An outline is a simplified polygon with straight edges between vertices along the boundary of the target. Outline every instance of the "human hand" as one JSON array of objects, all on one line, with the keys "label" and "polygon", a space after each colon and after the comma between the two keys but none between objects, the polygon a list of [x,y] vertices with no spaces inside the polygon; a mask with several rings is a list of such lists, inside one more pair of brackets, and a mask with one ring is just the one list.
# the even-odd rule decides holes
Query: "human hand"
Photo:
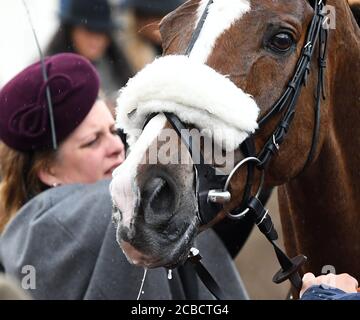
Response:
[{"label": "human hand", "polygon": [[315,277],[315,275],[311,273],[306,273],[303,277],[303,284],[302,288],[300,292],[300,299],[306,290],[312,286],[317,285],[321,285],[321,284],[340,289],[341,290],[347,293],[356,293],[359,285],[357,280],[348,274],[344,274],[336,275],[330,273],[326,275]]}]

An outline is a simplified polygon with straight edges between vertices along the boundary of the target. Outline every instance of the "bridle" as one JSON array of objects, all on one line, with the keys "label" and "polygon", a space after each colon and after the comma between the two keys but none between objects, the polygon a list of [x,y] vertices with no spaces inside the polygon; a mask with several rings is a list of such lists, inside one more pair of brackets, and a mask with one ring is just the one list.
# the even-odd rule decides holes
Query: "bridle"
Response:
[{"label": "bridle", "polygon": [[[251,215],[254,222],[272,245],[282,269],[273,276],[274,283],[280,283],[286,280],[290,280],[294,287],[300,290],[302,283],[299,271],[308,258],[302,255],[290,259],[277,244],[278,235],[268,211],[260,200],[266,170],[273,155],[277,153],[287,134],[295,114],[297,102],[303,85],[306,85],[307,78],[310,72],[312,58],[317,44],[319,49],[318,61],[319,65],[315,113],[315,122],[311,147],[304,168],[310,164],[314,157],[318,141],[320,128],[320,112],[321,100],[325,99],[324,84],[324,70],[326,66],[326,58],[328,31],[322,26],[326,22],[323,10],[327,0],[316,0],[314,4],[315,13],[308,29],[306,40],[296,66],[295,72],[285,91],[280,98],[272,107],[268,113],[258,122],[260,128],[273,117],[281,113],[282,118],[260,152],[256,154],[254,139],[252,135],[239,146],[245,158],[235,166],[229,175],[219,176],[213,166],[205,163],[199,146],[194,144],[185,126],[176,115],[169,113],[164,113],[167,119],[175,130],[189,151],[191,155],[195,154],[200,155],[199,163],[194,163],[196,193],[198,201],[198,218],[202,226],[211,222],[222,209],[224,205],[232,200],[229,188],[232,178],[243,166],[247,166],[247,179],[244,194],[240,206],[227,214],[230,218],[236,220],[241,219],[246,215]],[[190,55],[207,18],[209,6],[214,2],[210,0],[207,5],[193,34],[185,54]],[[223,298],[222,293],[217,285],[201,264],[197,264],[198,272],[204,283],[208,282],[208,289],[218,298]],[[255,168],[261,172],[261,180],[259,188],[255,196],[251,196]],[[199,263],[200,258],[198,254],[191,253],[189,258],[191,262]]]}]

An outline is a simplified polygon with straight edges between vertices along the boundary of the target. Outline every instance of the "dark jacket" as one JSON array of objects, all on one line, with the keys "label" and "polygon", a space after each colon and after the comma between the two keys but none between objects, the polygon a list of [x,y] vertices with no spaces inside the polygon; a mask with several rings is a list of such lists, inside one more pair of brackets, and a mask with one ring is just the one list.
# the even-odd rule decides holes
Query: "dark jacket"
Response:
[{"label": "dark jacket", "polygon": [[[42,193],[25,205],[8,225],[0,238],[0,262],[8,273],[21,281],[25,275],[22,271],[24,266],[33,266],[36,271],[36,289],[29,290],[33,297],[39,299],[136,299],[139,291],[144,270],[128,263],[115,239],[115,229],[111,221],[111,200],[109,194],[109,181],[103,181],[92,185],[70,185],[51,189]],[[166,269],[162,268],[149,270],[144,285],[142,299],[212,299],[211,295],[199,280],[192,269],[181,267],[173,272],[173,279],[168,281]],[[230,299],[242,299],[246,297],[236,269],[224,246],[213,231],[209,230],[198,237],[197,245],[203,258],[203,262]]]},{"label": "dark jacket", "polygon": [[306,290],[301,299],[302,300],[360,300],[360,293],[347,293],[339,289],[330,287],[325,285],[315,285]]}]

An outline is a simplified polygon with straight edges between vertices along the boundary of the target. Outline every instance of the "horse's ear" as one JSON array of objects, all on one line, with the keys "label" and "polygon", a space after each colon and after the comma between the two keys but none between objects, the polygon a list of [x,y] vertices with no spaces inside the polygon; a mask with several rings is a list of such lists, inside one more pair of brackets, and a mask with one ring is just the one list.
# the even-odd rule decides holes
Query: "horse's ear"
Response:
[{"label": "horse's ear", "polygon": [[195,24],[196,14],[197,10],[200,0],[195,0],[193,1],[188,1],[186,2],[174,11],[169,14],[161,21],[160,28],[164,53],[169,53],[169,50],[172,45],[176,47],[177,53],[187,44],[179,43],[180,39],[184,39],[183,35],[187,33],[187,32],[191,33],[193,29],[193,25]]}]

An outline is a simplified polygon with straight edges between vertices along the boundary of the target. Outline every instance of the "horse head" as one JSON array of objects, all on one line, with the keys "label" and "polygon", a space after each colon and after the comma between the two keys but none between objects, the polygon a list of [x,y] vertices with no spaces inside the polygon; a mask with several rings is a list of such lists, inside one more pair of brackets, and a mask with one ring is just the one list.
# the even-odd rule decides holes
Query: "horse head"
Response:
[{"label": "horse head", "polygon": [[[114,219],[117,229],[117,239],[130,262],[147,267],[173,267],[185,260],[197,234],[225,217],[235,209],[242,205],[247,193],[255,194],[262,182],[266,188],[283,185],[297,177],[316,161],[324,144],[336,87],[328,79],[337,72],[336,43],[346,29],[340,21],[335,30],[331,30],[328,43],[325,25],[332,22],[319,14],[319,2],[312,1],[216,0],[190,0],[168,16],[160,23],[165,55],[148,66],[132,79],[122,91],[118,103],[118,123],[129,135],[130,152],[126,160],[114,173],[110,189],[114,203]],[[199,175],[207,176],[208,172],[201,172],[204,162],[214,169],[210,174],[218,177],[214,183],[223,191],[212,207],[214,213],[211,219],[202,218],[199,188]],[[248,186],[250,162],[234,171],[231,170],[250,154],[239,147],[248,137],[252,137],[254,155],[264,155],[259,162],[250,165],[265,168],[265,180],[261,182],[263,170],[254,170],[250,191]],[[355,24],[346,1],[336,1],[337,16]],[[211,200],[208,195],[202,205],[207,206]],[[328,57],[324,54],[328,44]],[[327,61],[327,74],[323,72]],[[194,139],[197,132],[201,139]],[[188,133],[180,135],[181,130]]]}]

